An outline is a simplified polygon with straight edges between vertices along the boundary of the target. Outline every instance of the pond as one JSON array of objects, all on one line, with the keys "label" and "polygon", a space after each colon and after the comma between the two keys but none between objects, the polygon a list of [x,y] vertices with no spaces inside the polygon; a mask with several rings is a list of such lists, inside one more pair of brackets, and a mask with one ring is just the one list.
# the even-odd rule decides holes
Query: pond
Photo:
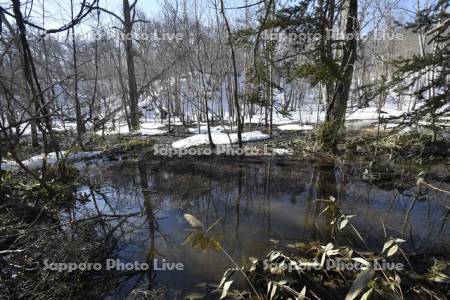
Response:
[{"label": "pond", "polygon": [[[449,200],[447,195],[438,192],[421,190],[416,187],[415,178],[401,167],[386,169],[368,169],[368,162],[363,159],[329,161],[295,160],[268,158],[240,159],[212,157],[207,158],[137,161],[126,160],[91,164],[83,169],[89,183],[79,187],[79,193],[86,195],[88,201],[79,204],[71,213],[71,218],[81,219],[99,214],[119,217],[108,221],[115,223],[113,236],[117,242],[114,247],[114,255],[123,262],[152,262],[155,258],[159,262],[182,263],[184,267],[182,271],[152,270],[128,276],[107,298],[124,298],[132,289],[158,287],[167,289],[174,295],[186,295],[203,284],[217,284],[226,268],[231,266],[230,260],[221,252],[199,250],[183,243],[190,227],[183,215],[189,213],[209,225],[220,219],[214,231],[223,248],[240,264],[250,256],[262,258],[272,249],[281,249],[290,243],[316,241],[325,244],[331,242],[380,251],[386,235],[406,239],[405,247],[410,251],[447,253],[450,248],[449,238],[448,211],[443,203]],[[325,203],[316,199],[329,199],[330,195],[334,197],[343,213],[356,216],[351,219],[351,223],[364,239],[365,246],[349,226],[332,239],[328,216],[322,213]]]}]

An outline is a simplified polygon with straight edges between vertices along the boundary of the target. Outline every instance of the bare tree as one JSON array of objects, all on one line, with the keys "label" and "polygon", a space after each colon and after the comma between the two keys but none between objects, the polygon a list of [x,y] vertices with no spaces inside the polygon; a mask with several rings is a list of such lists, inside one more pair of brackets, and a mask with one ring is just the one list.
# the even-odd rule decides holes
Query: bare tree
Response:
[{"label": "bare tree", "polygon": [[220,0],[221,7],[220,11],[223,17],[228,35],[228,43],[230,48],[232,65],[233,69],[233,92],[235,108],[236,112],[237,128],[238,141],[239,147],[242,147],[242,134],[241,136],[242,129],[241,112],[239,100],[239,94],[238,75],[236,63],[236,56],[233,41],[231,30],[228,20],[225,13],[224,4],[223,0]]}]

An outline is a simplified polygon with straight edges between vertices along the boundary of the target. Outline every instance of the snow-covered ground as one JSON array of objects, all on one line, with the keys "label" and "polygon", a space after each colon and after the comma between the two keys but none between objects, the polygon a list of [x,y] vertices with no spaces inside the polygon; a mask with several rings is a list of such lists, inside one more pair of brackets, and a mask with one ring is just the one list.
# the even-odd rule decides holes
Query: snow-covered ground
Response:
[{"label": "snow-covered ground", "polygon": [[[89,151],[85,152],[67,153],[66,151],[62,151],[57,154],[56,152],[52,152],[47,155],[46,159],[47,165],[51,166],[58,162],[58,156],[60,160],[63,156],[67,161],[75,162],[83,159],[87,159],[91,158],[96,157],[102,154],[102,151]],[[41,168],[43,164],[44,158],[44,154],[40,154],[27,159],[22,161],[22,164],[31,170],[35,170]],[[3,160],[2,163],[2,169],[7,170],[13,170],[19,167],[15,161]]]},{"label": "snow-covered ground", "polygon": [[311,125],[307,125],[293,124],[287,124],[285,125],[281,125],[277,127],[279,130],[284,131],[305,131],[312,130],[315,128]]},{"label": "snow-covered ground", "polygon": [[[286,115],[274,112],[272,121],[273,125],[284,125],[298,123],[306,123],[313,124],[317,122],[317,110],[306,108],[303,112],[293,111]],[[265,114],[254,114],[251,119],[248,117],[244,118],[244,123],[248,124],[251,121],[252,124],[265,124]],[[325,113],[320,111],[319,112],[319,121],[323,121],[325,117]]]},{"label": "snow-covered ground", "polygon": [[292,149],[279,148],[273,148],[272,150],[272,154],[275,155],[292,155],[294,152],[293,153]]},{"label": "snow-covered ground", "polygon": [[18,166],[16,162],[15,161],[7,160],[2,160],[1,163],[1,169],[4,170],[12,170],[17,168]]},{"label": "snow-covered ground", "polygon": [[[224,126],[220,126],[210,127],[210,131],[213,132],[227,132],[231,131],[231,127],[226,125]],[[188,131],[192,133],[207,133],[207,125],[201,125],[199,130],[198,126],[197,128],[189,128]]]},{"label": "snow-covered ground", "polygon": [[[273,114],[273,124],[281,131],[292,131],[311,130],[316,127],[316,123],[325,121],[325,112],[322,105],[317,105],[317,91],[313,88],[309,88],[301,107],[297,107],[296,110],[283,114],[279,113],[283,106],[285,99],[283,92],[275,92],[275,110]],[[380,117],[384,119],[400,116],[411,110],[411,101],[405,99],[402,101],[403,105],[399,108],[398,101],[398,97],[394,93],[390,93],[385,105],[381,109],[381,113],[379,114],[376,107],[376,103],[371,103],[369,107],[364,108],[348,107],[346,117],[346,125],[348,129],[353,130],[375,125]],[[145,136],[154,136],[163,135],[168,133],[169,123],[168,119],[161,120],[158,114],[158,109],[153,108],[149,110],[148,108],[152,101],[141,99],[139,105],[144,115],[141,119],[140,130],[132,134],[139,134]],[[115,116],[115,127],[112,122],[107,122],[104,134],[109,135],[116,134],[120,134],[124,135],[131,134],[125,121],[125,116],[124,112],[120,111]],[[188,124],[195,126],[200,126],[200,128],[188,128],[188,131],[193,134],[202,134],[207,133],[207,128],[205,123],[201,122],[197,125],[195,121],[199,115],[190,108],[185,113],[184,120],[188,120]],[[226,104],[224,107],[224,122],[227,125],[211,127],[211,132],[235,132],[235,126],[231,126],[230,121],[229,109]],[[244,118],[244,124],[262,125],[266,123],[265,118],[264,109],[255,107],[256,112],[250,119],[248,115]],[[76,131],[76,123],[73,121],[67,121],[62,124],[60,120],[55,120],[53,125],[55,131]],[[183,125],[179,116],[170,118],[170,125]],[[20,128],[24,130],[23,135],[30,135],[30,126],[25,124]],[[439,125],[446,126],[442,123],[444,119],[449,124],[450,116],[441,116]],[[431,124],[426,119],[419,122],[419,126],[425,126]],[[217,112],[218,107],[212,104],[210,109]],[[92,124],[88,123],[86,126],[88,130],[92,128]],[[415,108],[420,107],[423,103],[417,102]],[[96,134],[102,134],[102,130],[97,130]],[[391,124],[396,124],[394,120]]]},{"label": "snow-covered ground", "polygon": [[[144,122],[140,124],[140,128],[138,132],[135,132],[142,135],[149,136],[162,135],[168,133],[168,130],[164,129],[161,129],[166,127],[165,125],[158,122]],[[119,134],[130,134],[129,128],[128,128],[127,124],[123,124],[117,125],[116,125],[115,129],[111,124],[107,124],[107,128],[104,133],[106,134],[104,135]],[[97,135],[101,135],[103,130],[99,130],[95,132]]]},{"label": "snow-covered ground", "polygon": [[[197,134],[190,137],[176,141],[177,142],[172,143],[172,148],[188,148],[194,146],[205,145],[209,144],[208,134]],[[218,145],[227,144],[232,144],[238,142],[238,138],[237,133],[233,133],[229,134],[218,132],[212,132],[211,134],[213,142]],[[269,139],[269,135],[261,133],[260,131],[254,131],[242,133],[242,142],[248,142]]]},{"label": "snow-covered ground", "polygon": [[[366,121],[372,121],[370,120],[377,121],[378,119],[378,113],[377,108],[373,107],[368,107],[364,108],[353,110],[348,111],[346,115],[346,121],[353,121],[357,120]],[[386,106],[381,109],[380,116],[380,118],[384,118],[395,117],[399,116],[403,114],[403,112],[389,106]]]}]

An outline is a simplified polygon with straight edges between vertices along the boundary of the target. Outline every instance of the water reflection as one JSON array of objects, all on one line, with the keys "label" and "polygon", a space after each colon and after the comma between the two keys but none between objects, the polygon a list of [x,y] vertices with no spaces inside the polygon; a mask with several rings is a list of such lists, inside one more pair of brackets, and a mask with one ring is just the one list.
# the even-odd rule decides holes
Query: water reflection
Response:
[{"label": "water reflection", "polygon": [[329,225],[336,212],[330,211],[323,213],[324,203],[316,200],[334,197],[344,213],[357,215],[352,221],[371,248],[380,250],[384,239],[383,222],[388,236],[401,237],[408,241],[407,246],[416,251],[426,251],[440,249],[444,252],[449,249],[449,229],[447,225],[448,211],[441,203],[445,195],[432,192],[424,193],[415,187],[407,175],[391,174],[387,183],[364,175],[363,163],[296,161],[256,160],[241,161],[212,158],[192,161],[132,162],[121,161],[87,168],[88,184],[80,188],[80,192],[88,195],[90,201],[79,205],[73,218],[82,218],[100,214],[126,217],[116,221],[114,236],[117,242],[114,253],[124,261],[136,261],[152,263],[153,259],[164,259],[169,262],[183,262],[185,271],[166,271],[148,270],[129,277],[114,294],[119,298],[135,288],[167,287],[173,290],[187,291],[201,282],[218,283],[223,272],[230,264],[224,256],[215,252],[203,252],[182,244],[189,228],[183,216],[186,212],[197,217],[205,224],[212,224],[221,217],[221,222],[215,227],[222,245],[238,262],[249,256],[263,257],[270,249],[281,248],[289,243],[311,241],[332,242],[360,247],[361,243],[351,231],[337,232]]}]

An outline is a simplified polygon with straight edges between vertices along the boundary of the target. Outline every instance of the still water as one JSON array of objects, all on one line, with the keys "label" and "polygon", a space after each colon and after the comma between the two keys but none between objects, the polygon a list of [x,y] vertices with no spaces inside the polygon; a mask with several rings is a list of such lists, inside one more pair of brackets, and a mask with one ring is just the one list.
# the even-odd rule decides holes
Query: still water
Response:
[{"label": "still water", "polygon": [[[316,241],[325,244],[329,242],[380,251],[386,235],[405,239],[408,251],[449,253],[450,247],[448,219],[448,196],[442,193],[417,189],[414,178],[403,167],[370,169],[366,160],[338,161],[291,161],[265,158],[240,160],[229,158],[196,158],[179,160],[145,161],[136,162],[126,160],[93,164],[85,168],[86,184],[79,187],[79,193],[86,195],[88,201],[78,204],[70,217],[79,219],[102,214],[114,229],[112,235],[116,241],[113,254],[123,262],[148,262],[152,265],[155,258],[158,262],[183,263],[183,271],[147,271],[129,275],[114,290],[109,298],[122,298],[134,289],[158,287],[179,295],[186,295],[203,284],[218,284],[225,269],[232,265],[225,255],[219,252],[194,249],[189,245],[182,245],[190,227],[183,216],[187,213],[194,215],[207,226],[220,219],[214,229],[215,235],[225,250],[239,263],[251,256],[262,258],[272,249],[281,249],[290,243]],[[348,227],[332,238],[326,214],[321,214],[325,204],[317,199],[328,199],[334,196],[343,213],[357,215],[350,220],[366,242],[366,247]]]}]

